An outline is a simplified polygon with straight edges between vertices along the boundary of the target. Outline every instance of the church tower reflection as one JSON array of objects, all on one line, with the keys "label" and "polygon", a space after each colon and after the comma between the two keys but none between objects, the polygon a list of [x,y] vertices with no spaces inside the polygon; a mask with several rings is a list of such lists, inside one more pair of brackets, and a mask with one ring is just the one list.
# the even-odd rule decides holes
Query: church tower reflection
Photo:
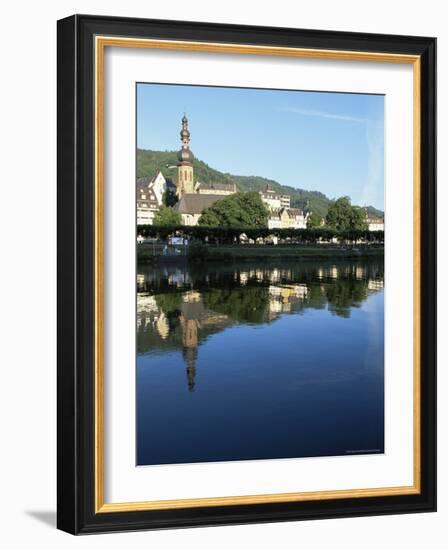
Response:
[{"label": "church tower reflection", "polygon": [[185,362],[187,366],[186,370],[187,376],[188,389],[190,392],[194,391],[195,384],[196,370],[197,348],[188,348],[184,347],[182,353]]},{"label": "church tower reflection", "polygon": [[199,320],[195,319],[187,319],[183,314],[180,319],[182,328],[182,341],[183,347],[182,354],[187,366],[186,373],[187,371],[187,376],[188,388],[190,392],[194,390],[196,371],[196,365],[198,350],[198,330],[200,326]]},{"label": "church tower reflection", "polygon": [[271,267],[263,265],[256,268],[247,263],[238,268],[220,266],[205,273],[196,266],[181,269],[177,266],[160,268],[158,275],[154,275],[153,268],[137,276],[137,347],[139,356],[171,353],[174,349],[181,357],[176,360],[182,365],[180,375],[186,378],[188,392],[194,392],[202,381],[196,379],[198,365],[199,349],[207,340],[228,329],[243,325],[265,325],[274,322],[284,315],[304,315],[307,309],[326,310],[332,314],[348,320],[353,309],[358,308],[371,294],[384,290],[384,270],[381,262],[369,262],[364,265],[359,262],[319,263],[310,262],[304,265]]}]

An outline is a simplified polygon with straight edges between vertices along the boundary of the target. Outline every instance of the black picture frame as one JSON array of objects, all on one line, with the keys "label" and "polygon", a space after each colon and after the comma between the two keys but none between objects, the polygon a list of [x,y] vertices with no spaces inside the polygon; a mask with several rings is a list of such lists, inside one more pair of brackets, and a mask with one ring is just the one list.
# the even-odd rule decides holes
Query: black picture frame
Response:
[{"label": "black picture frame", "polygon": [[[78,15],[58,21],[58,127],[58,385],[57,416],[58,420],[57,527],[72,534],[315,519],[436,511],[436,178],[436,38],[247,26]],[[364,497],[305,501],[100,513],[95,513],[95,440],[94,427],[95,393],[94,389],[95,229],[94,65],[93,44],[97,35],[288,47],[363,52],[377,52],[419,56],[421,61],[421,172],[420,177],[421,215],[421,314],[420,318],[421,350],[421,448],[421,489],[420,494]]]}]

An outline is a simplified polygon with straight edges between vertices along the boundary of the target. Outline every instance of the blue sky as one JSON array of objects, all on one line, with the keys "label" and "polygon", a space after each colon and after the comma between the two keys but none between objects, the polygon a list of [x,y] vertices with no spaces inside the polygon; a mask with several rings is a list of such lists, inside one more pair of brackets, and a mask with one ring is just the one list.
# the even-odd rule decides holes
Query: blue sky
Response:
[{"label": "blue sky", "polygon": [[384,210],[384,96],[371,95],[190,86],[147,84],[137,84],[137,144],[139,148],[159,150],[176,150],[180,148],[179,134],[182,116],[185,110],[188,117],[191,135],[191,149],[196,157],[218,170],[238,175],[257,175],[273,179],[282,184],[304,189],[321,191],[331,198],[348,195],[354,204],[370,205]]}]

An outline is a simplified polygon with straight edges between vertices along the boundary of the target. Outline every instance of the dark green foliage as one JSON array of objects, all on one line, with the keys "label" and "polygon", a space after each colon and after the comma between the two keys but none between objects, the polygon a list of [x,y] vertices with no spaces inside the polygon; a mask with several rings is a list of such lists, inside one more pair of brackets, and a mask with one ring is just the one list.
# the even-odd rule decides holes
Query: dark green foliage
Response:
[{"label": "dark green foliage", "polygon": [[166,314],[177,311],[180,309],[182,302],[182,294],[180,291],[175,293],[159,294],[155,295],[155,299],[158,307],[162,309]]},{"label": "dark green foliage", "polygon": [[210,207],[204,210],[199,220],[199,225],[202,226],[226,228],[253,227],[266,227],[268,220],[268,213],[258,193],[254,192],[243,193],[239,192],[218,201]]},{"label": "dark green foliage", "polygon": [[218,243],[234,244],[239,241],[240,235],[244,233],[249,239],[265,238],[271,235],[275,235],[281,239],[289,239],[291,243],[306,244],[314,244],[320,240],[329,241],[335,237],[342,243],[351,243],[362,239],[368,243],[384,243],[384,231],[352,230],[340,231],[336,229],[326,227],[311,229],[292,229],[288,228],[276,229],[269,229],[265,227],[243,227],[237,228],[223,227],[193,226],[171,225],[173,226],[141,225],[138,229],[138,234],[146,238],[157,238],[165,241],[170,235],[182,235],[191,239],[213,244]]},{"label": "dark green foliage", "polygon": [[181,222],[181,216],[179,212],[170,207],[165,206],[161,206],[159,210],[156,213],[154,217],[154,224],[160,226],[168,226],[179,225]]},{"label": "dark green foliage", "polygon": [[362,230],[367,230],[367,225],[365,217],[365,211],[359,207],[351,205],[350,197],[341,197],[334,202],[329,209],[326,218],[326,225],[339,231]]},{"label": "dark green foliage", "polygon": [[313,211],[308,218],[307,223],[307,229],[312,229],[316,228],[321,227],[323,219],[323,218]]},{"label": "dark green foliage", "polygon": [[[274,191],[291,196],[291,207],[303,208],[307,203],[310,210],[319,216],[325,217],[329,207],[333,201],[321,192],[295,188],[281,184],[277,181],[258,176],[239,176],[221,172],[210,167],[206,163],[195,158],[193,162],[195,174],[195,180],[205,183],[235,183],[240,191],[260,191],[266,189],[267,184]],[[169,168],[168,166],[177,166],[177,151],[157,151],[137,149],[137,177],[153,176],[160,170],[166,178],[171,179],[176,183],[177,179],[177,168]],[[368,205],[367,209],[370,214],[382,217],[384,213]]]},{"label": "dark green foliage", "polygon": [[188,248],[188,255],[189,259],[195,261],[197,260],[204,261],[208,258],[209,254],[209,248],[204,244],[200,242],[193,242]]},{"label": "dark green foliage", "polygon": [[198,263],[207,262],[211,261],[224,262],[228,263],[233,261],[233,256],[229,251],[223,250],[219,247],[212,248],[208,245],[198,242],[193,242],[188,248],[187,254],[190,262],[194,262]]},{"label": "dark green foliage", "polygon": [[174,206],[178,201],[177,194],[170,190],[166,190],[164,194],[163,193],[163,197],[162,201],[165,206],[170,207]]},{"label": "dark green foliage", "polygon": [[[170,179],[176,183],[177,181],[177,166],[178,160],[176,151],[156,151],[137,149],[137,178],[154,175],[160,170],[166,179]],[[204,162],[194,158],[193,164],[195,175],[195,180],[205,183],[214,183],[218,182],[229,183],[235,182],[231,177],[213,169]]]},{"label": "dark green foliage", "polygon": [[243,288],[215,288],[208,291],[203,296],[205,306],[213,311],[226,315],[231,318],[240,322],[251,323],[260,323],[268,321],[269,296],[267,287],[245,287]]},{"label": "dark green foliage", "polygon": [[353,307],[360,307],[361,303],[368,297],[368,287],[366,281],[353,279],[345,279],[324,285],[325,291],[329,306],[329,310],[342,317],[350,317],[350,312]]}]

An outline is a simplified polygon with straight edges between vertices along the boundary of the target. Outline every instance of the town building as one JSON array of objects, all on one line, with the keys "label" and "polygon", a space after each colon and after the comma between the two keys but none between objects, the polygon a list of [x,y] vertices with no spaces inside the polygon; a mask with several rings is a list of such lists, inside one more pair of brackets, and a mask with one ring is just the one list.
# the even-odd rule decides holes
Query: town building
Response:
[{"label": "town building", "polygon": [[172,181],[167,181],[160,171],[153,177],[145,177],[137,179],[137,225],[152,225],[155,214],[163,203],[163,198],[168,188],[173,187]]},{"label": "town building", "polygon": [[307,220],[310,212],[297,208],[277,208],[275,209],[269,210],[268,225],[268,229],[281,229],[285,228],[296,229],[305,229],[307,225]]},{"label": "town building", "polygon": [[282,228],[282,222],[281,215],[282,209],[280,208],[269,209],[268,225],[268,229],[278,229]]},{"label": "town building", "polygon": [[281,195],[281,204],[282,208],[290,208],[290,199],[291,199],[290,195]]},{"label": "town building", "polygon": [[275,191],[267,185],[265,190],[259,192],[262,201],[266,207],[269,213],[268,222],[268,228],[272,229],[291,228],[295,229],[306,228],[306,225],[309,213],[306,209],[292,208],[290,207],[291,201],[290,195],[282,194]]},{"label": "town building", "polygon": [[384,218],[382,217],[375,216],[366,212],[366,220],[369,232],[370,231],[384,231]]},{"label": "town building", "polygon": [[270,210],[271,209],[290,208],[290,196],[288,195],[279,193],[275,191],[267,185],[264,191],[259,192],[261,198],[266,207]]},{"label": "town building", "polygon": [[203,183],[197,182],[195,186],[195,192],[199,194],[214,195],[223,195],[227,196],[233,194],[237,192],[237,188],[235,183]]},{"label": "town building", "polygon": [[306,229],[307,223],[307,219],[309,214],[303,210],[298,208],[283,208],[280,215],[281,220],[283,228],[300,229]]}]

